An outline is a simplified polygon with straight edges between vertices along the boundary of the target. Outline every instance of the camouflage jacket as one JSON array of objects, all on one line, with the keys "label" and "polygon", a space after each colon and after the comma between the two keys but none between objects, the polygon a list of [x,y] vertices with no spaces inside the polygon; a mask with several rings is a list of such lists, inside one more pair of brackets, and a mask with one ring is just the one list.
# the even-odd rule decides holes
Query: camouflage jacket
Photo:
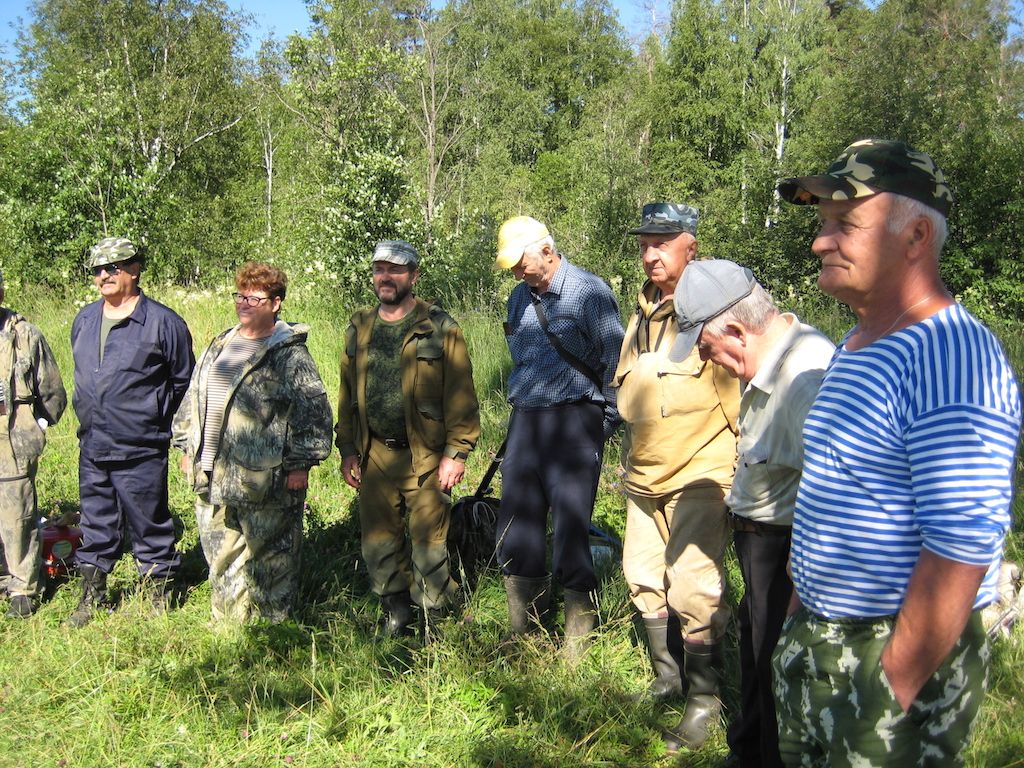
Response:
[{"label": "camouflage jacket", "polygon": [[[413,311],[414,321],[403,342],[401,357],[401,376],[405,407],[405,419],[415,473],[419,475],[434,470],[441,455],[464,460],[475,445],[480,433],[479,408],[473,382],[472,369],[462,331],[456,322],[440,307],[417,298]],[[378,309],[373,307],[355,313],[348,328],[341,357],[336,442],[343,458],[357,454],[366,462],[370,438],[366,414],[366,381],[368,366],[368,347]]]},{"label": "camouflage jacket", "polygon": [[0,308],[0,379],[3,389],[2,399],[6,415],[0,416],[7,428],[0,431],[0,480],[26,476],[45,447],[45,431],[36,420],[43,419],[51,426],[59,421],[67,405],[67,396],[58,367],[50,347],[39,330],[17,313],[5,308]]},{"label": "camouflage jacket", "polygon": [[249,505],[289,504],[289,495],[285,488],[285,474],[292,469],[308,469],[328,457],[331,449],[331,410],[319,372],[305,345],[309,326],[279,322],[266,345],[243,366],[228,390],[220,442],[212,473],[198,471],[197,463],[202,447],[207,400],[207,380],[213,363],[239,329],[235,326],[216,337],[202,356],[193,373],[190,385],[173,423],[172,444],[186,453],[192,463],[192,488],[214,504]]}]

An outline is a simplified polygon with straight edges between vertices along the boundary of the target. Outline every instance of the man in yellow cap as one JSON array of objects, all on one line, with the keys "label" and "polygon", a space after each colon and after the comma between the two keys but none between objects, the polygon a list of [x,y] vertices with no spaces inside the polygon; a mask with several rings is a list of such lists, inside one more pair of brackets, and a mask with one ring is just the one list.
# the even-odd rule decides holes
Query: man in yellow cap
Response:
[{"label": "man in yellow cap", "polygon": [[576,654],[596,622],[595,590],[597,585],[589,544],[589,527],[601,469],[604,441],[620,423],[610,380],[616,368],[623,333],[618,307],[612,291],[600,278],[572,264],[558,252],[546,225],[526,215],[508,219],[499,230],[496,267],[511,270],[520,283],[510,294],[505,332],[513,363],[508,384],[508,396],[513,408],[502,471],[503,497],[498,523],[498,555],[505,577],[512,631],[522,635],[540,622],[550,603],[551,577],[547,570],[546,549],[547,514],[551,510],[554,534],[551,564],[553,576],[563,588],[565,601],[565,633],[570,654]]}]

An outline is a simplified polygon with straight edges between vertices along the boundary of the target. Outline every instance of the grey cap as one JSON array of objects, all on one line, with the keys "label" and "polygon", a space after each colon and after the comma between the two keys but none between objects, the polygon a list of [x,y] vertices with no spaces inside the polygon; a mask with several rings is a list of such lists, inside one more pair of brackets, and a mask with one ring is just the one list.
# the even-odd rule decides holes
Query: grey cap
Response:
[{"label": "grey cap", "polygon": [[681,362],[689,356],[697,342],[705,322],[717,316],[750,295],[756,285],[756,280],[750,270],[728,260],[691,261],[685,268],[674,294],[675,312],[680,331],[669,354],[669,359],[674,362]]},{"label": "grey cap", "polygon": [[419,265],[419,255],[415,248],[407,242],[399,240],[385,240],[378,243],[375,249],[373,260],[375,262],[383,261],[399,265],[408,265],[414,268]]},{"label": "grey cap", "polygon": [[660,202],[646,204],[643,208],[641,226],[628,230],[628,234],[669,234],[686,232],[696,237],[699,213],[697,208],[689,205]]},{"label": "grey cap", "polygon": [[108,237],[102,239],[90,249],[88,267],[92,268],[129,261],[135,258],[138,253],[138,249],[134,243],[126,238]]}]

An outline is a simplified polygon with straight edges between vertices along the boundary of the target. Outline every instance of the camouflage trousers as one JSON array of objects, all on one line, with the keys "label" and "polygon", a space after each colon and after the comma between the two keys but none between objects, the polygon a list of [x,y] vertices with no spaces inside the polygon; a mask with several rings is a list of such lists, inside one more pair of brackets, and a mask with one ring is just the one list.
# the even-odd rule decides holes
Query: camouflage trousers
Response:
[{"label": "camouflage trousers", "polygon": [[27,476],[0,479],[0,553],[5,572],[2,582],[11,595],[24,595],[33,597],[39,594],[41,584],[42,542],[38,524],[35,487],[35,464]]},{"label": "camouflage trousers", "polygon": [[288,619],[298,585],[302,536],[302,517],[304,493],[294,494],[298,501],[288,506],[241,507],[211,504],[200,495],[195,508],[201,544],[209,566],[212,614],[214,619],[241,622],[262,618],[275,623]]},{"label": "camouflage trousers", "polygon": [[894,619],[825,621],[802,608],[787,620],[773,658],[773,665],[780,734],[780,752],[785,765],[809,768],[949,768],[963,764],[962,756],[984,694],[987,672],[988,646],[979,611],[973,612],[965,630],[946,660],[924,686],[906,714],[897,702],[881,664],[881,654],[892,632]]},{"label": "camouflage trousers", "polygon": [[412,458],[409,450],[390,450],[377,440],[373,440],[362,474],[359,495],[362,554],[368,569],[372,591],[378,595],[390,595],[410,591],[414,602],[425,609],[447,607],[459,588],[450,575],[447,542],[450,514],[449,497],[440,490],[436,467],[418,478],[412,471]]}]

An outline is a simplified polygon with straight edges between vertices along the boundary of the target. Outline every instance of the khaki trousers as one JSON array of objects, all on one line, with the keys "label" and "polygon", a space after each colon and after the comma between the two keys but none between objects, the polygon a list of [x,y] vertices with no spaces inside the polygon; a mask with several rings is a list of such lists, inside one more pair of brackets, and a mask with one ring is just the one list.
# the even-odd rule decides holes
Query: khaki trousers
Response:
[{"label": "khaki trousers", "polygon": [[729,536],[724,488],[713,485],[700,485],[655,498],[627,494],[627,516],[623,557],[623,569],[633,602],[644,617],[666,616],[670,609],[679,616],[685,642],[711,644],[722,639],[731,613],[723,597],[725,581],[722,563]]},{"label": "khaki trousers", "polygon": [[409,449],[391,450],[374,438],[362,473],[359,494],[362,554],[368,568],[372,592],[384,596],[409,591],[417,604],[426,609],[446,607],[459,587],[450,576],[447,543],[450,516],[449,497],[440,490],[436,465],[419,478],[412,472],[412,457]]}]

